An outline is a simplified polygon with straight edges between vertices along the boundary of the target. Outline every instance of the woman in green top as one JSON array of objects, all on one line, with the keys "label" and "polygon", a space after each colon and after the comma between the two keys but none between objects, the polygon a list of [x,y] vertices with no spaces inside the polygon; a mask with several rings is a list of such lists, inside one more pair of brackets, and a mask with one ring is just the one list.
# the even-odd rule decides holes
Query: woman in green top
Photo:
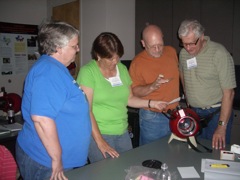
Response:
[{"label": "woman in green top", "polygon": [[100,34],[93,43],[92,50],[92,60],[81,68],[77,78],[77,81],[85,93],[88,99],[90,107],[90,113],[92,125],[92,137],[89,153],[89,159],[91,163],[95,162],[107,157],[111,156],[112,158],[119,157],[119,153],[132,149],[131,139],[130,138],[127,129],[128,125],[127,106],[138,108],[147,107],[153,107],[161,110],[167,106],[166,102],[159,101],[143,100],[132,95],[131,84],[132,82],[127,69],[123,64],[119,62],[119,58],[123,56],[124,50],[122,43],[116,35],[112,33],[105,32]]}]

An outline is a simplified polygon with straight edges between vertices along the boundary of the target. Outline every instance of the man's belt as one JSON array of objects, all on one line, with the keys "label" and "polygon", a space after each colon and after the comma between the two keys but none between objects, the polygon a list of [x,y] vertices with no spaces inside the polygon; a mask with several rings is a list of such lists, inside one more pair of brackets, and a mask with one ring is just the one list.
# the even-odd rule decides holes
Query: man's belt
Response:
[{"label": "man's belt", "polygon": [[219,104],[215,104],[211,106],[202,108],[200,109],[206,110],[204,109],[209,109],[214,108],[221,107],[221,103],[217,103]]}]

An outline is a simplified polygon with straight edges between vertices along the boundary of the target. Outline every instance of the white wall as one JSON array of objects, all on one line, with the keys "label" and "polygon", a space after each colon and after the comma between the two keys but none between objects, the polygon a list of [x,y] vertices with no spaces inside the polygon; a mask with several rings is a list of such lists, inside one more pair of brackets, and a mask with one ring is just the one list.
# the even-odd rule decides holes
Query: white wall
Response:
[{"label": "white wall", "polygon": [[[15,23],[26,24],[40,25],[47,17],[47,0],[0,0],[0,21],[3,22]],[[16,76],[12,75],[8,75],[4,76],[0,75],[0,87],[4,86],[5,87],[7,92],[10,93],[14,92],[20,95],[22,95],[23,84],[26,74]]]},{"label": "white wall", "polygon": [[81,0],[80,20],[81,28],[81,42],[80,46],[81,54],[81,65],[87,64],[91,58],[91,53],[90,55],[92,43],[97,36],[102,32],[106,31],[114,33],[117,35],[123,44],[125,52],[123,57],[120,59],[125,60],[130,60],[134,58],[135,52],[135,0]]},{"label": "white wall", "polygon": [[47,16],[47,0],[0,0],[0,21],[7,22],[15,23],[30,24],[39,25]]}]

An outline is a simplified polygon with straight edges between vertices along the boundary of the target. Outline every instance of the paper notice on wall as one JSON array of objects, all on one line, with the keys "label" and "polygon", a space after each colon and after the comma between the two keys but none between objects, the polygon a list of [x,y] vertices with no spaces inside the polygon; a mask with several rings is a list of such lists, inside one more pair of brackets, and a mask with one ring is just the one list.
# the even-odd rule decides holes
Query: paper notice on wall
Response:
[{"label": "paper notice on wall", "polygon": [[36,25],[27,25],[8,23],[4,23],[0,22],[0,71],[1,75],[11,75],[26,74],[30,68],[37,59],[36,52],[38,51],[37,40],[37,30],[38,30]]}]

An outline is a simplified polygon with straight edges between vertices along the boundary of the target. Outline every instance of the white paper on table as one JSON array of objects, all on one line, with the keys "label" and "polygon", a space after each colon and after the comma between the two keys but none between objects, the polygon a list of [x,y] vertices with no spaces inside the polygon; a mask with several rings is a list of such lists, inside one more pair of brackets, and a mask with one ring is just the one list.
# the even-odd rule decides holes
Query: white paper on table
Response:
[{"label": "white paper on table", "polygon": [[200,178],[199,174],[198,173],[194,167],[192,166],[190,167],[177,167],[178,170],[182,178]]}]

